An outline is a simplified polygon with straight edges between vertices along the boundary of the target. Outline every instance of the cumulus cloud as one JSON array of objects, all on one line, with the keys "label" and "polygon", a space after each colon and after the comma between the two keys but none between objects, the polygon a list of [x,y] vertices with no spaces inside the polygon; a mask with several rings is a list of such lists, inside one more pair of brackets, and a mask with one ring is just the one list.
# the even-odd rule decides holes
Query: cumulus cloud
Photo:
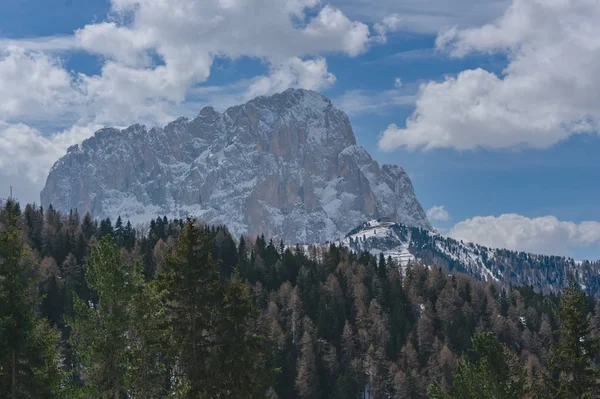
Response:
[{"label": "cumulus cloud", "polygon": [[[111,0],[110,16],[107,20],[83,26],[72,35],[18,40],[0,39],[0,73],[0,164],[3,176],[18,175],[39,183],[49,167],[70,145],[91,135],[96,125],[126,125],[137,122],[160,126],[212,95],[200,86],[210,77],[214,61],[219,58],[235,60],[241,57],[258,58],[268,66],[268,75],[245,79],[241,84],[232,84],[223,103],[271,93],[293,87],[324,89],[335,83],[336,78],[327,68],[326,55],[334,53],[354,57],[365,52],[380,32],[375,32],[365,23],[351,19],[334,5],[322,5],[319,0],[141,0]],[[93,75],[68,71],[59,58],[64,51],[82,51],[98,56],[102,63],[100,72]],[[386,32],[396,29],[396,17],[390,16],[379,22]]]},{"label": "cumulus cloud", "polygon": [[304,61],[296,57],[283,64],[273,68],[268,76],[262,76],[255,79],[249,87],[246,93],[246,100],[253,98],[260,95],[267,95],[282,91],[291,87],[301,87],[306,89],[317,90],[328,87],[335,83],[336,79],[334,75],[327,70],[327,64],[324,58],[311,59]]},{"label": "cumulus cloud", "polygon": [[[209,79],[214,60],[219,57],[235,59],[243,56],[260,58],[270,66],[270,74],[253,80],[247,88],[247,96],[266,94],[290,87],[320,89],[335,83],[335,76],[328,71],[325,59],[313,54],[335,52],[355,56],[366,51],[370,35],[369,27],[361,22],[349,20],[338,8],[330,6],[317,8],[318,2],[311,0],[260,1],[182,0],[166,3],[161,0],[112,0],[113,21],[87,25],[75,33],[78,44],[87,51],[107,58],[100,75],[81,77],[85,84],[87,97],[96,105],[99,122],[110,123],[110,118],[121,124],[154,116],[159,124],[173,117],[168,112],[172,105],[182,103],[192,87]],[[121,20],[130,21],[126,23],[115,22]],[[305,24],[296,24],[299,19]],[[309,17],[309,10],[315,15]]]},{"label": "cumulus cloud", "polygon": [[515,0],[502,16],[493,22],[480,27],[463,29],[453,28],[443,32],[437,38],[437,48],[457,58],[476,52],[505,54],[510,62],[501,75],[481,69],[465,70],[440,82],[430,82],[420,86],[415,112],[407,119],[404,128],[391,124],[382,134],[378,146],[383,150],[392,150],[399,147],[428,149],[448,147],[460,149],[483,147],[498,149],[522,146],[546,148],[576,133],[597,131],[600,114],[600,101],[595,93],[600,92],[600,82],[596,77],[600,64],[600,4],[591,0]]},{"label": "cumulus cloud", "polygon": [[432,222],[443,222],[448,221],[450,217],[448,212],[447,211],[444,206],[433,206],[433,207],[429,209],[426,213],[428,219]]},{"label": "cumulus cloud", "polygon": [[574,249],[592,245],[600,245],[600,222],[588,221],[577,223],[559,220],[553,216],[548,216],[536,218],[530,218],[515,214],[504,214],[497,217],[491,216],[482,217],[478,216],[458,223],[449,231],[447,235],[458,240],[463,240],[478,243],[489,247],[510,249],[535,253],[569,256]]},{"label": "cumulus cloud", "polygon": [[64,68],[58,60],[39,52],[27,52],[20,48],[11,46],[0,52],[0,120],[10,120],[16,118],[41,118],[50,115],[55,118],[73,104],[78,102],[79,95],[72,77]]},{"label": "cumulus cloud", "polygon": [[390,32],[395,32],[400,29],[402,25],[402,21],[401,17],[397,14],[386,15],[380,22],[375,23],[373,27],[377,35],[372,39],[378,42],[385,43],[387,40],[387,34]]},{"label": "cumulus cloud", "polygon": [[37,130],[22,123],[14,124],[8,124],[0,122],[0,169],[3,175],[18,175],[26,177],[36,184],[42,182],[54,162],[65,153],[68,147],[81,141],[89,136],[100,127],[92,125],[82,126],[77,125],[49,137],[45,137]]}]

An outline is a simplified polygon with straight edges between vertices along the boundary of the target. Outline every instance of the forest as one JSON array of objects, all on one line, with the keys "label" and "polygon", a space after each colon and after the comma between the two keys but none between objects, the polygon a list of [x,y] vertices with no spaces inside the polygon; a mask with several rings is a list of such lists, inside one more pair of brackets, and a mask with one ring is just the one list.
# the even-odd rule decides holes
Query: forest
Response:
[{"label": "forest", "polygon": [[395,261],[330,245],[302,247],[256,237],[233,237],[225,226],[209,226],[195,220],[157,218],[144,228],[134,228],[129,222],[94,219],[73,211],[68,214],[6,200],[0,212],[0,397],[5,398],[362,398],[600,398],[600,305],[580,288],[572,275],[563,294],[541,294],[531,286],[507,287],[495,282],[484,282],[435,264],[411,263],[403,274]]}]

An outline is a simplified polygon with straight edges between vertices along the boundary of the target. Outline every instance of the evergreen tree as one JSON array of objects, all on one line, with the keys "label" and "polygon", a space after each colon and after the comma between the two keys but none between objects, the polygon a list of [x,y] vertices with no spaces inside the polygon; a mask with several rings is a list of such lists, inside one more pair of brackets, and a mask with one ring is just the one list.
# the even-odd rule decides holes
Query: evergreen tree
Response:
[{"label": "evergreen tree", "polygon": [[164,395],[168,389],[169,383],[169,366],[172,364],[169,349],[171,345],[170,338],[171,327],[168,323],[168,317],[161,293],[155,281],[144,285],[144,278],[141,272],[141,265],[135,264],[134,279],[135,295],[130,305],[131,324],[128,332],[129,344],[128,350],[129,356],[129,369],[127,374],[126,384],[129,394],[134,398],[152,398]]},{"label": "evergreen tree", "polygon": [[236,277],[232,282],[221,283],[218,266],[213,257],[214,239],[210,230],[195,226],[193,220],[188,220],[181,233],[176,248],[165,259],[165,270],[159,277],[166,296],[172,330],[172,342],[176,344],[174,351],[177,369],[181,370],[174,388],[179,395],[188,398],[254,398],[263,397],[268,383],[264,377],[264,364],[259,339],[246,331],[254,311],[245,287]]},{"label": "evergreen tree", "polygon": [[88,211],[84,217],[82,224],[82,232],[85,239],[88,240],[94,235],[96,234],[96,225],[94,221],[89,212]]},{"label": "evergreen tree", "polygon": [[383,253],[380,253],[379,257],[378,268],[378,274],[379,278],[384,279],[388,278],[387,277],[387,266],[385,258]]},{"label": "evergreen tree", "polygon": [[[70,342],[81,365],[80,371],[85,383],[83,391],[87,397],[100,398],[116,398],[136,392],[142,387],[144,393],[152,392],[153,384],[156,380],[156,370],[161,367],[155,363],[158,356],[157,349],[147,337],[157,328],[152,325],[157,324],[152,315],[160,312],[161,302],[145,294],[142,285],[143,280],[137,269],[122,260],[118,248],[109,236],[105,236],[94,248],[84,268],[85,276],[88,286],[96,293],[98,300],[95,304],[84,301],[75,294],[74,304],[75,316],[67,318],[71,331]],[[147,305],[152,305],[154,309],[148,309]]]},{"label": "evergreen tree", "polygon": [[266,364],[270,357],[265,351],[264,338],[251,330],[259,311],[253,306],[247,285],[240,281],[239,277],[236,273],[231,281],[223,287],[223,297],[220,307],[220,313],[215,335],[216,339],[215,345],[209,348],[209,356],[205,367],[208,371],[208,383],[204,390],[206,398],[263,398],[265,390],[272,381],[272,371],[267,368]]},{"label": "evergreen tree", "polygon": [[37,318],[36,310],[40,302],[36,287],[36,282],[31,277],[32,264],[26,260],[27,250],[23,243],[22,232],[18,225],[20,214],[19,204],[9,199],[0,215],[0,384],[0,397],[13,399],[22,398],[58,398],[61,394],[60,390],[62,378],[56,349],[57,335],[50,327],[46,320]]},{"label": "evergreen tree", "polygon": [[554,398],[594,398],[600,396],[600,386],[599,382],[600,372],[596,366],[595,360],[600,354],[600,336],[592,336],[593,329],[588,311],[588,304],[586,296],[579,288],[572,273],[569,277],[569,284],[562,297],[558,317],[560,322],[559,341],[551,345],[551,356],[549,362],[549,373],[545,384],[548,389],[548,395]]},{"label": "evergreen tree", "polygon": [[130,250],[134,248],[135,244],[136,234],[135,230],[132,226],[130,221],[127,221],[127,223],[124,229],[123,234],[123,246],[126,248]]},{"label": "evergreen tree", "polygon": [[475,360],[470,360],[465,354],[458,362],[457,370],[454,375],[454,386],[455,392],[451,394],[444,391],[438,383],[434,383],[430,386],[428,394],[431,399],[516,399],[521,398],[526,394],[524,370],[516,356],[505,346],[497,341],[491,332],[481,332],[474,335],[472,339]]},{"label": "evergreen tree", "polygon": [[98,229],[98,238],[102,238],[106,236],[114,237],[114,230],[110,218],[106,218],[100,222],[100,225]]},{"label": "evergreen tree", "polygon": [[123,247],[124,245],[124,229],[122,220],[121,216],[118,216],[114,229],[114,238],[115,242],[119,247]]}]

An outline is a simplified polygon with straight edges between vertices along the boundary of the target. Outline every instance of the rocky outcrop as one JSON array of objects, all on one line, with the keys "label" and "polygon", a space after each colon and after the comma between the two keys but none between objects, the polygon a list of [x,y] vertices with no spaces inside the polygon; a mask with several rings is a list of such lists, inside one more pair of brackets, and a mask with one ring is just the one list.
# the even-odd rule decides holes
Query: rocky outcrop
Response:
[{"label": "rocky outcrop", "polygon": [[380,165],[356,142],[348,117],[325,97],[313,91],[291,89],[269,97],[259,97],[243,105],[231,107],[222,114],[207,106],[192,120],[181,118],[160,129],[135,125],[123,130],[104,128],[78,146],[74,146],[53,166],[41,195],[42,205],[66,211],[75,208],[82,212],[90,211],[96,217],[122,217],[138,223],[160,215],[176,217],[193,216],[212,224],[225,224],[236,234],[260,234],[289,242],[323,242],[341,237],[364,220],[383,217],[408,225],[428,229],[432,228],[415,196],[409,177],[399,166]]}]

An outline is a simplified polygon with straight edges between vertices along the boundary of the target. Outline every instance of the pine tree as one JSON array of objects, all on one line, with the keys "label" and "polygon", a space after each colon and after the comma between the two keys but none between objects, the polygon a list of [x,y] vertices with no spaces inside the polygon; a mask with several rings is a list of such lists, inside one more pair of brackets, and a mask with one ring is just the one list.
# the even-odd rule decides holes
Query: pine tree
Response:
[{"label": "pine tree", "polygon": [[116,244],[120,247],[124,246],[124,229],[122,220],[121,216],[118,216],[114,229],[114,239]]},{"label": "pine tree", "polygon": [[378,269],[378,274],[379,278],[384,279],[388,278],[387,277],[387,266],[385,258],[382,251],[379,256]]},{"label": "pine tree", "polygon": [[178,243],[173,252],[165,257],[165,271],[158,276],[164,290],[172,329],[172,342],[176,344],[174,351],[177,369],[182,370],[174,388],[177,393],[187,398],[248,398],[263,397],[268,384],[265,378],[264,362],[262,357],[260,339],[247,331],[254,312],[246,287],[236,278],[230,283],[221,283],[217,262],[213,259],[214,239],[210,230],[195,226],[193,220],[188,220],[179,237]]},{"label": "pine tree", "polygon": [[41,299],[36,291],[36,281],[31,279],[32,266],[26,259],[27,250],[23,243],[22,232],[18,226],[20,215],[19,205],[12,200],[8,200],[1,214],[0,237],[0,397],[13,399],[22,398],[59,398],[62,378],[56,349],[57,335],[50,327],[46,320],[38,318],[36,311]]},{"label": "pine tree", "polygon": [[516,399],[521,398],[526,394],[525,385],[525,372],[517,357],[505,346],[497,341],[491,332],[482,332],[474,335],[472,341],[476,360],[472,361],[465,355],[460,359],[454,377],[455,394],[450,394],[444,391],[439,384],[433,383],[430,387],[428,393],[431,399],[477,399],[481,398],[498,399]]},{"label": "pine tree", "polygon": [[171,328],[168,324],[168,317],[161,293],[155,281],[144,285],[144,278],[141,272],[142,266],[136,263],[133,276],[136,293],[131,303],[130,313],[131,321],[128,333],[129,343],[128,351],[129,355],[129,369],[127,375],[126,384],[129,393],[134,398],[153,398],[164,394],[169,383],[168,367],[172,364],[168,349],[172,343],[169,341]]},{"label": "pine tree", "polygon": [[85,239],[88,240],[94,235],[96,234],[96,226],[94,221],[89,212],[84,216],[84,218],[82,224],[82,232]]},{"label": "pine tree", "polygon": [[75,316],[66,318],[72,330],[70,338],[70,342],[81,365],[80,371],[85,383],[84,392],[88,397],[101,398],[119,398],[143,387],[145,393],[151,392],[160,366],[155,364],[159,352],[157,347],[147,337],[157,323],[152,315],[160,312],[161,301],[147,294],[142,285],[143,280],[137,268],[122,261],[119,249],[112,241],[112,237],[106,236],[94,248],[84,268],[86,281],[91,289],[96,293],[98,300],[95,304],[84,301],[75,294],[74,302]]},{"label": "pine tree", "polygon": [[556,398],[596,398],[600,393],[600,386],[598,381],[600,377],[600,372],[595,366],[595,360],[600,354],[600,337],[592,337],[593,329],[588,311],[588,306],[585,294],[579,288],[572,273],[569,277],[569,285],[561,299],[561,303],[558,315],[560,326],[558,333],[560,337],[559,341],[551,345],[551,352],[548,369],[551,374],[547,376],[546,381],[549,396]]},{"label": "pine tree", "polygon": [[123,235],[123,243],[124,247],[130,250],[134,248],[135,245],[136,233],[135,229],[132,226],[130,221],[127,221],[126,227],[124,228]]},{"label": "pine tree", "polygon": [[266,367],[266,363],[269,359],[264,352],[264,338],[251,330],[259,311],[252,304],[248,288],[240,279],[238,275],[234,273],[233,280],[223,286],[223,295],[218,323],[216,325],[216,342],[209,350],[209,356],[206,366],[208,373],[208,383],[205,388],[205,397],[210,398],[263,398],[265,390],[271,384],[272,371]]},{"label": "pine tree", "polygon": [[102,238],[106,236],[114,237],[114,230],[110,218],[106,218],[100,222],[100,225],[98,229],[98,238]]}]

